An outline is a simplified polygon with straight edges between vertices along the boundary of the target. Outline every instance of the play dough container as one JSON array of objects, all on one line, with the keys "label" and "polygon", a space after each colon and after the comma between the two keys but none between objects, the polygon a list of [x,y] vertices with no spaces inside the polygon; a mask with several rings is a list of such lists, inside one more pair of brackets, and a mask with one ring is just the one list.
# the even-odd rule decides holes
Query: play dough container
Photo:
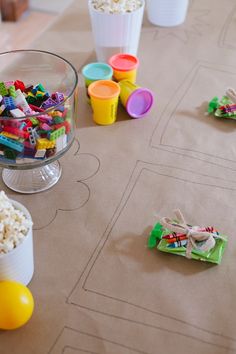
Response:
[{"label": "play dough container", "polygon": [[122,104],[126,109],[127,113],[132,117],[135,118],[139,118],[145,116],[150,110],[153,104],[154,99],[153,96],[152,92],[148,89],[147,88],[143,88],[127,80],[123,80],[119,82],[119,85],[121,89],[120,96],[120,100]]},{"label": "play dough container", "polygon": [[84,78],[86,87],[87,87],[93,82],[99,80],[111,80],[113,75],[113,71],[110,65],[103,63],[95,62],[97,63],[91,63],[84,66],[82,70],[82,74]]},{"label": "play dough container", "polygon": [[101,81],[96,81],[89,85],[88,89],[88,93],[91,98],[91,104],[93,111],[93,118],[94,122],[100,125],[109,125],[115,122],[117,114],[117,110],[118,102],[120,91],[120,86],[116,82],[109,80],[99,80]]},{"label": "play dough container", "polygon": [[113,70],[113,78],[118,82],[122,80],[126,79],[133,83],[136,83],[137,69],[139,65],[139,61],[137,57],[129,54],[124,54],[120,53],[111,57],[108,61]]},{"label": "play dough container", "polygon": [[112,80],[113,72],[113,70],[109,64],[97,62],[95,63],[90,63],[83,67],[82,72],[85,82],[87,97],[88,95],[88,103],[90,103],[90,97],[88,93],[88,86],[95,81],[102,80]]}]

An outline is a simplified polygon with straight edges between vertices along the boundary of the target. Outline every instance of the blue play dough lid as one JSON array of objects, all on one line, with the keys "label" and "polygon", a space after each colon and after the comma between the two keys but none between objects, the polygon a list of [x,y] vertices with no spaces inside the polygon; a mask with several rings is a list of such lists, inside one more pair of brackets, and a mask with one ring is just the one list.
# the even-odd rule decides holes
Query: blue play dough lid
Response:
[{"label": "blue play dough lid", "polygon": [[82,73],[83,75],[86,79],[95,81],[96,80],[107,80],[111,79],[113,74],[113,70],[110,65],[109,65],[105,63],[101,63],[97,62],[98,63],[91,63],[82,68]]}]

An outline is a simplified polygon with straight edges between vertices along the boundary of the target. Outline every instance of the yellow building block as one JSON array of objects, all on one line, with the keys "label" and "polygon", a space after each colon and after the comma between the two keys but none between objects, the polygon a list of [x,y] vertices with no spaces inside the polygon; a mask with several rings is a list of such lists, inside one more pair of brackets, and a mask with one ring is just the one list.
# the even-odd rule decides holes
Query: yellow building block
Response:
[{"label": "yellow building block", "polygon": [[15,140],[19,140],[19,136],[17,136],[8,132],[4,132],[3,130],[0,135],[2,135],[8,138]]},{"label": "yellow building block", "polygon": [[48,139],[44,138],[40,138],[38,139],[37,140],[36,145],[36,149],[39,150],[53,148],[55,147],[55,141],[49,141]]},{"label": "yellow building block", "polygon": [[53,117],[56,116],[57,116],[61,117],[62,115],[63,114],[59,111],[55,110],[48,113],[48,114]]}]

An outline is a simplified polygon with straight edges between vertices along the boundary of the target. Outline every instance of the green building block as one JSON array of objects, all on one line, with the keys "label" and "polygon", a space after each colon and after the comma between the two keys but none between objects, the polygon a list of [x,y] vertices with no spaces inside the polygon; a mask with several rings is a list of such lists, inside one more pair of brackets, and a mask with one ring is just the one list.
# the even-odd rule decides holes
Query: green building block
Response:
[{"label": "green building block", "polygon": [[46,92],[45,88],[44,87],[40,82],[37,86],[37,90],[42,92]]},{"label": "green building block", "polygon": [[54,124],[59,124],[64,122],[64,118],[63,118],[59,116],[54,116],[53,121]]},{"label": "green building block", "polygon": [[33,117],[30,118],[31,123],[35,126],[39,124],[39,123],[38,119],[37,119]]},{"label": "green building block", "polygon": [[10,149],[4,149],[4,156],[9,159],[14,160],[16,159],[17,154],[14,150]]},{"label": "green building block", "polygon": [[0,82],[0,95],[4,96],[8,95],[8,91],[4,83],[5,82]]},{"label": "green building block", "polygon": [[16,93],[15,86],[11,86],[7,89],[9,90],[9,95],[14,98],[16,98]]},{"label": "green building block", "polygon": [[29,96],[29,94],[26,99],[29,104],[35,104],[37,100],[37,98],[33,96]]},{"label": "green building block", "polygon": [[49,140],[52,141],[58,139],[60,136],[65,134],[65,128],[64,126],[50,133],[50,137]]}]

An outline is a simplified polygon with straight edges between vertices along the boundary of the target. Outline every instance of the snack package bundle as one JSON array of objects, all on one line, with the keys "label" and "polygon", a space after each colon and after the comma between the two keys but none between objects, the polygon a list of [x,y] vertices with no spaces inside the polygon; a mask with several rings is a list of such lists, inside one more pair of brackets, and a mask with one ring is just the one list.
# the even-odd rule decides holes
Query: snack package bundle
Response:
[{"label": "snack package bundle", "polygon": [[221,263],[222,258],[227,242],[227,236],[221,234],[213,227],[207,227],[193,226],[186,223],[180,210],[175,210],[176,219],[173,220],[164,216],[158,223],[157,223],[151,232],[148,241],[148,247],[151,248],[157,247],[158,250],[165,252],[183,256],[187,258],[219,264]]},{"label": "snack package bundle", "polygon": [[231,88],[227,89],[226,94],[220,100],[216,95],[208,104],[208,114],[213,114],[217,117],[224,118],[236,119],[236,92],[234,89]]}]

